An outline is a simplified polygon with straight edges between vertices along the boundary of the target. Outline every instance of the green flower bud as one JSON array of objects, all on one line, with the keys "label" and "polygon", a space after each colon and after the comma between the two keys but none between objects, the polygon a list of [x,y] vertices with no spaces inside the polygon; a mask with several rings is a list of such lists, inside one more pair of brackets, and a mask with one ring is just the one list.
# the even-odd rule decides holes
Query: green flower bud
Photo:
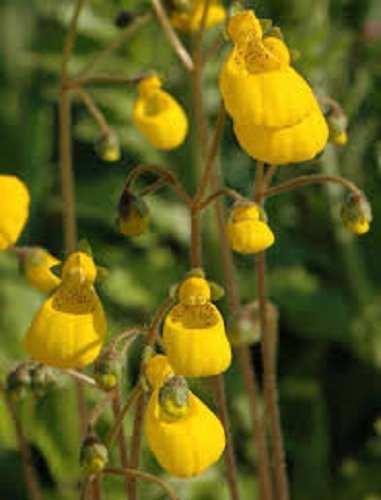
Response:
[{"label": "green flower bud", "polygon": [[180,418],[188,412],[189,404],[189,388],[184,376],[173,376],[168,379],[161,388],[159,392],[159,404],[162,411],[167,417],[176,418],[174,419]]},{"label": "green flower bud", "polygon": [[355,234],[360,235],[369,231],[370,225],[372,218],[371,206],[363,193],[359,191],[355,193],[353,192],[347,195],[341,207],[340,216],[345,227],[346,227]]},{"label": "green flower bud", "polygon": [[13,370],[9,373],[6,379],[6,390],[11,398],[15,401],[19,401],[24,398],[27,394],[31,387],[30,363],[24,363],[19,365]]},{"label": "green flower bud", "polygon": [[330,98],[326,98],[325,103],[325,116],[327,123],[329,131],[329,141],[338,146],[344,146],[347,142],[347,136],[348,118],[344,111],[338,102]]},{"label": "green flower bud", "polygon": [[[259,342],[261,337],[260,328],[259,306],[258,301],[255,301],[242,307],[237,315],[231,319],[227,331],[229,339],[233,346],[247,345],[251,345]],[[276,341],[278,333],[278,311],[276,306],[272,303],[268,301],[266,304],[267,314],[267,327],[269,333]]]},{"label": "green flower bud", "polygon": [[96,152],[100,159],[106,162],[116,162],[120,160],[121,156],[121,150],[119,140],[115,133],[109,132],[111,133],[102,133],[95,143],[95,148]]},{"label": "green flower bud", "polygon": [[90,433],[84,440],[81,446],[80,453],[80,464],[84,475],[91,475],[100,473],[106,466],[108,462],[108,451],[106,447],[99,439],[94,433]]},{"label": "green flower bud", "polygon": [[131,192],[127,189],[125,189],[120,198],[118,206],[118,226],[121,233],[127,236],[140,236],[146,229],[149,222],[149,209],[144,200]]},{"label": "green flower bud", "polygon": [[97,359],[94,364],[94,377],[97,383],[102,390],[108,391],[114,389],[118,383],[120,376],[120,360],[117,354],[113,352],[108,351],[104,351]]},{"label": "green flower bud", "polygon": [[41,397],[48,390],[54,385],[56,384],[57,378],[52,368],[42,364],[38,364],[30,370],[31,380],[31,388],[33,392],[37,397]]}]

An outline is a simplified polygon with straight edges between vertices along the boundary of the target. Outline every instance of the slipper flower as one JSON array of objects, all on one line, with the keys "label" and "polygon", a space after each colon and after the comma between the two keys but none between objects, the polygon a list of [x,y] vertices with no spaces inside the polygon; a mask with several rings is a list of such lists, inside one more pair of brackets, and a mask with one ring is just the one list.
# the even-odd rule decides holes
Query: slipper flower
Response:
[{"label": "slipper flower", "polygon": [[92,258],[83,252],[73,252],[63,265],[62,274],[62,282],[58,289],[45,301],[37,313],[23,341],[23,346],[32,358],[45,364],[60,368],[81,368],[93,362],[97,357],[102,347],[106,331],[106,320],[102,305],[94,289],[93,284],[97,275],[97,269]]},{"label": "slipper flower", "polygon": [[255,159],[272,164],[282,164],[305,161],[311,159],[324,148],[328,138],[328,128],[326,122],[310,86],[290,65],[290,55],[287,47],[283,41],[273,36],[264,37],[261,26],[253,11],[242,11],[232,16],[228,28],[228,32],[234,44],[234,48],[228,56],[223,66],[220,78],[220,88],[226,108],[233,120],[235,134],[242,148]]},{"label": "slipper flower", "polygon": [[6,249],[16,243],[26,223],[29,213],[30,196],[27,187],[20,179],[15,176],[9,175],[0,175],[0,211],[1,215],[0,222],[0,250]]},{"label": "slipper flower", "polygon": [[[184,6],[176,7],[176,0],[170,20],[174,28],[185,33],[193,33],[198,31],[200,27],[206,2],[206,0],[192,0],[194,1],[185,2]],[[209,28],[223,22],[226,16],[226,12],[221,0],[211,0],[209,6],[205,21],[205,28]]]},{"label": "slipper flower", "polygon": [[223,427],[219,420],[211,410],[197,397],[190,391],[186,382],[182,376],[174,376],[166,356],[158,355],[149,360],[146,369],[146,375],[153,390],[148,403],[145,418],[145,432],[149,447],[162,467],[174,476],[184,478],[190,477],[200,474],[219,459],[225,447],[225,435]]},{"label": "slipper flower", "polygon": [[274,242],[274,235],[267,223],[261,220],[261,215],[257,205],[254,203],[238,203],[233,207],[226,226],[226,232],[230,245],[234,251],[244,254],[252,254],[260,252],[270,247]]},{"label": "slipper flower", "polygon": [[61,279],[52,272],[51,268],[61,263],[60,261],[45,249],[40,247],[23,247],[20,257],[20,260],[23,273],[27,282],[36,288],[46,293],[49,293],[59,286]]},{"label": "slipper flower", "polygon": [[163,150],[170,150],[178,147],[184,142],[188,129],[188,122],[187,117],[183,109],[177,101],[168,93],[161,89],[162,83],[160,79],[156,76],[150,76],[141,80],[138,86],[139,95],[134,105],[133,112],[133,120],[135,125],[151,144],[157,148]]},{"label": "slipper flower", "polygon": [[211,292],[209,282],[202,277],[190,276],[180,285],[179,294],[179,303],[170,310],[165,319],[163,333],[163,339],[167,355],[175,373],[191,377],[210,376],[220,374],[229,367],[231,360],[231,349],[225,331],[224,321],[217,307],[211,303]]}]

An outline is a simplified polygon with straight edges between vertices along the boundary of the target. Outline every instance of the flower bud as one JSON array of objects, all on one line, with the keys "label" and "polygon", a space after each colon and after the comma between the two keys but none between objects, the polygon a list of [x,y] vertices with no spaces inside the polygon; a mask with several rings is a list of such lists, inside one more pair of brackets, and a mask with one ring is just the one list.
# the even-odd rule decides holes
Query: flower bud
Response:
[{"label": "flower bud", "polygon": [[[247,345],[251,345],[259,342],[261,337],[259,310],[259,306],[258,301],[255,301],[242,307],[236,316],[230,321],[230,325],[227,331],[228,336],[233,346]],[[277,339],[278,331],[278,308],[272,303],[268,301],[266,302],[267,320],[267,328],[270,336],[275,340]]]},{"label": "flower bud", "polygon": [[104,351],[97,359],[94,364],[94,377],[99,387],[104,390],[107,391],[114,389],[116,386],[120,377],[120,361],[117,353],[108,351]]},{"label": "flower bud", "polygon": [[117,15],[114,20],[114,25],[118,28],[122,29],[126,27],[133,22],[136,16],[133,12],[125,10],[121,10]]},{"label": "flower bud", "polygon": [[45,249],[40,247],[39,247],[23,247],[20,252],[20,266],[26,280],[34,287],[44,292],[49,293],[60,285],[61,279],[57,276],[52,268],[60,264],[60,261],[52,255]]},{"label": "flower bud", "polygon": [[357,191],[359,192],[352,192],[347,195],[342,205],[340,214],[343,224],[351,231],[355,234],[360,235],[369,231],[370,223],[372,219],[371,207],[363,192]]},{"label": "flower bud", "polygon": [[44,395],[46,391],[50,389],[55,384],[57,379],[55,374],[51,367],[42,364],[38,364],[32,368],[30,372],[31,378],[31,388],[33,393],[38,397],[40,397]]},{"label": "flower bud", "polygon": [[102,133],[95,143],[95,148],[96,152],[100,159],[106,162],[116,162],[120,160],[121,156],[121,151],[119,139],[115,133],[110,132],[108,133]]},{"label": "flower bud", "polygon": [[159,391],[159,406],[165,416],[176,419],[180,418],[188,412],[189,406],[189,388],[184,376],[173,376],[168,378]]},{"label": "flower bud", "polygon": [[347,142],[348,138],[346,133],[348,125],[348,118],[344,111],[338,102],[328,97],[325,102],[326,108],[325,117],[328,125],[329,133],[329,141],[338,146],[344,146]]},{"label": "flower bud", "polygon": [[106,447],[99,439],[94,433],[90,433],[84,440],[81,446],[80,453],[80,464],[84,475],[91,475],[100,473],[104,469],[108,462],[108,451]]},{"label": "flower bud", "polygon": [[130,236],[140,236],[146,229],[149,222],[149,209],[144,200],[127,189],[125,189],[120,198],[118,205],[118,224],[119,230],[123,235]]},{"label": "flower bud", "polygon": [[8,374],[6,381],[6,390],[10,397],[15,401],[19,401],[25,397],[27,393],[31,386],[30,364],[23,363],[19,365],[13,370]]}]

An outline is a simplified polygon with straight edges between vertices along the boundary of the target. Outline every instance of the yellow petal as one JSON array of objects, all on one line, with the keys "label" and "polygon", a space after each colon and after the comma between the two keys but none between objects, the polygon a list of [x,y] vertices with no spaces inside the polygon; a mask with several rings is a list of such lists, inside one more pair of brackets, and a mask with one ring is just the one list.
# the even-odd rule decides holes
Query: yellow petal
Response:
[{"label": "yellow petal", "polygon": [[225,436],[223,428],[219,420],[200,399],[191,393],[189,395],[189,409],[186,415],[176,420],[169,421],[162,419],[158,401],[158,388],[151,395],[146,412],[145,423],[145,431],[149,447],[163,468],[173,475],[179,477],[190,477],[199,474],[209,467],[219,459],[225,447]]},{"label": "yellow petal", "polygon": [[73,287],[63,285],[49,298],[45,301],[36,315],[23,341],[23,346],[32,358],[45,364],[60,368],[81,368],[89,364],[96,359],[102,347],[106,331],[106,321],[102,305],[94,289],[90,287]]},{"label": "yellow petal", "polygon": [[162,386],[166,379],[173,375],[173,370],[168,360],[167,356],[159,354],[149,359],[145,367],[145,374],[150,385],[155,388],[159,388]]},{"label": "yellow petal", "polygon": [[166,317],[163,332],[163,339],[168,358],[176,374],[192,377],[209,376],[221,373],[229,367],[231,360],[231,348],[226,336],[223,319],[217,308],[211,303],[198,306],[187,306],[180,304],[173,307]]},{"label": "yellow petal", "polygon": [[26,280],[33,286],[42,291],[48,293],[58,287],[61,281],[51,270],[51,267],[60,263],[60,261],[43,248],[36,247],[26,251],[25,259],[23,261],[23,269]]},{"label": "yellow petal", "polygon": [[328,127],[320,110],[317,106],[314,111],[300,122],[295,125],[282,128],[273,128],[262,126],[252,126],[247,124],[243,124],[238,120],[234,122],[234,130],[237,138],[242,148],[251,156],[257,160],[272,164],[280,165],[290,163],[307,161],[313,158],[325,147],[328,137]]},{"label": "yellow petal", "polygon": [[26,223],[29,213],[30,196],[26,185],[19,179],[15,176],[7,175],[0,175],[0,215],[0,250],[3,250],[16,243]]},{"label": "yellow petal", "polygon": [[238,222],[229,221],[227,224],[226,229],[228,239],[231,246],[234,251],[244,254],[251,254],[266,250],[268,248],[274,244],[274,235],[267,224],[258,220],[243,220]]}]

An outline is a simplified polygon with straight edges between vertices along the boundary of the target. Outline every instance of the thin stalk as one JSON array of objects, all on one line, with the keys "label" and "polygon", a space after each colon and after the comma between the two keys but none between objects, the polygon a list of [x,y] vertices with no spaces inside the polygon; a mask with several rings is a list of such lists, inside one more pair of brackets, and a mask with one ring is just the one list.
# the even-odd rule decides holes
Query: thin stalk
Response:
[{"label": "thin stalk", "polygon": [[164,33],[173,49],[177,55],[180,61],[188,72],[192,73],[194,69],[194,65],[191,57],[173,28],[164,8],[160,0],[151,0],[152,7],[163,29]]},{"label": "thin stalk", "polygon": [[[67,76],[68,66],[73,49],[77,22],[82,8],[84,4],[84,0],[77,0],[76,6],[66,35],[61,66],[61,76],[60,81],[61,89],[59,101],[59,134],[60,156],[61,185],[63,205],[63,224],[65,247],[66,252],[70,253],[74,251],[76,247],[77,237],[77,229],[75,207],[74,180],[72,160],[71,127],[71,106],[69,93],[64,87]],[[75,386],[78,410],[79,414],[81,431],[83,435],[86,428],[86,404],[83,386],[76,380]]]},{"label": "thin stalk", "polygon": [[[266,274],[265,253],[261,252],[256,255],[256,274],[261,336],[261,349],[263,369],[265,408],[267,417],[269,422],[274,458],[275,474],[276,496],[277,500],[289,500],[288,481],[285,462],[285,458],[279,408],[278,403],[278,395],[276,379],[276,370],[275,359],[273,355],[272,337],[269,333],[267,322],[266,291]],[[263,164],[258,164],[257,168],[256,189],[256,199],[259,203],[263,202],[263,196],[262,189],[264,177],[263,172],[264,169]]]},{"label": "thin stalk", "polygon": [[106,437],[105,442],[106,447],[110,449],[113,442],[117,436],[121,425],[125,416],[129,410],[136,401],[140,395],[143,391],[142,387],[139,385],[133,389],[123,407],[122,408],[118,417],[115,421],[109,432]]},{"label": "thin stalk", "polygon": [[219,197],[226,196],[231,198],[236,201],[243,200],[246,198],[233,189],[225,187],[219,189],[210,195],[206,198],[204,200],[200,205],[200,210],[204,210],[206,208],[212,203],[216,201]]},{"label": "thin stalk", "polygon": [[289,191],[297,187],[315,184],[330,183],[334,183],[342,185],[350,191],[356,194],[362,191],[353,182],[345,178],[340,176],[328,175],[320,175],[312,175],[300,176],[296,178],[286,182],[277,185],[271,188],[265,189],[257,194],[261,199],[279,194],[284,192]]},{"label": "thin stalk", "polygon": [[137,18],[128,26],[112,41],[107,45],[92,58],[89,62],[76,76],[76,78],[83,78],[89,74],[93,69],[96,66],[101,62],[107,58],[110,54],[116,50],[123,44],[125,40],[150,20],[152,16],[151,12],[149,12]]},{"label": "thin stalk", "polygon": [[97,387],[97,383],[96,383],[95,379],[92,378],[82,373],[72,369],[68,369],[67,368],[66,373],[77,380],[93,387]]},{"label": "thin stalk", "polygon": [[14,403],[2,385],[0,385],[0,390],[3,394],[5,402],[14,425],[15,432],[22,465],[27,493],[29,500],[42,500],[42,495],[32,460],[32,453],[28,442],[25,436],[22,424],[15,407]]},{"label": "thin stalk", "polygon": [[88,93],[88,92],[81,87],[76,87],[75,90],[76,93],[80,98],[97,125],[104,136],[108,136],[112,133],[110,128],[104,116],[97,105]]},{"label": "thin stalk", "polygon": [[[133,426],[133,430],[131,442],[131,448],[130,459],[129,464],[132,469],[138,469],[139,465],[139,460],[140,450],[142,439],[143,427],[145,404],[145,396],[143,391],[139,396],[137,401],[135,413],[135,417]],[[137,486],[136,481],[133,477],[129,483],[128,492],[129,490],[129,500],[136,500],[137,496]]]},{"label": "thin stalk", "polygon": [[[128,460],[128,454],[126,440],[123,425],[121,425],[117,436],[118,442],[120,461],[122,468],[128,468],[129,465]],[[120,417],[121,411],[120,388],[118,384],[114,391],[114,396],[112,401],[112,405],[114,417],[114,420],[117,421]],[[125,482],[125,489],[128,494],[130,481],[126,477]]]},{"label": "thin stalk", "polygon": [[190,259],[192,268],[202,267],[201,237],[200,218],[200,211],[196,208],[195,210],[191,210],[191,236]]},{"label": "thin stalk", "polygon": [[96,475],[91,482],[92,494],[91,500],[101,500],[102,494],[102,478],[100,475]]},{"label": "thin stalk", "polygon": [[109,468],[105,468],[103,472],[104,475],[110,474],[111,475],[120,475],[130,477],[138,478],[150,481],[155,483],[159,485],[169,496],[170,500],[181,500],[176,494],[174,490],[169,486],[170,485],[158,477],[143,471],[137,470],[131,468],[125,469]]},{"label": "thin stalk", "polygon": [[[253,446],[257,451],[258,469],[260,496],[260,500],[273,500],[272,481],[271,482],[267,441],[263,415],[259,415],[258,394],[258,384],[255,369],[250,354],[250,349],[246,346],[241,346],[236,349],[241,373],[243,377],[251,414],[253,435]],[[227,299],[230,311],[233,315],[237,314],[240,308],[240,304],[235,276],[235,271],[232,253],[229,247],[225,231],[225,222],[223,200],[218,197],[215,206],[217,224],[219,228],[223,270],[224,274]],[[214,172],[213,179],[213,187],[218,190],[218,181],[217,172]]]},{"label": "thin stalk", "polygon": [[69,90],[75,89],[76,87],[94,85],[100,84],[107,85],[113,84],[128,85],[132,85],[137,83],[146,75],[142,74],[134,77],[130,77],[117,75],[101,74],[97,74],[99,75],[81,77],[77,77],[67,80],[65,84],[65,88]]},{"label": "thin stalk", "polygon": [[105,411],[114,395],[113,394],[111,390],[110,392],[106,393],[98,402],[90,414],[87,425],[89,430],[93,429],[97,421],[103,412]]}]

